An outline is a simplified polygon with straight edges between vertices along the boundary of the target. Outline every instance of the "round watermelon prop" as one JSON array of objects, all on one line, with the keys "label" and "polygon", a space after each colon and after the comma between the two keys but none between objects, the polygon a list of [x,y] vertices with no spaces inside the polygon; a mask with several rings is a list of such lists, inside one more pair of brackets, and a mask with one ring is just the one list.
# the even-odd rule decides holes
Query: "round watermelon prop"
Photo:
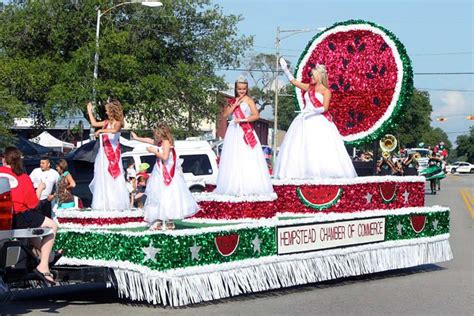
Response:
[{"label": "round watermelon prop", "polygon": [[238,234],[230,234],[232,235],[220,236],[216,236],[214,240],[216,248],[221,255],[225,257],[229,256],[233,254],[237,248],[239,243],[239,239],[240,239]]},{"label": "round watermelon prop", "polygon": [[305,206],[318,210],[323,210],[328,208],[334,205],[338,202],[342,195],[343,189],[337,186],[320,186],[316,187],[308,186],[302,186],[296,188],[297,195],[300,200]]},{"label": "round watermelon prop", "polygon": [[[309,43],[300,58],[295,71],[295,77],[302,82],[310,83],[310,70],[317,64],[325,64],[328,75],[328,83],[332,96],[329,110],[340,133],[347,144],[356,145],[378,139],[394,124],[393,120],[400,114],[410,97],[413,87],[413,76],[410,60],[403,45],[392,33],[371,22],[350,20],[342,23],[337,23],[314,37]],[[303,90],[295,89],[296,99],[299,104],[303,104]]]},{"label": "round watermelon prop", "polygon": [[412,215],[410,219],[411,219],[411,224],[412,228],[417,234],[422,232],[424,230],[426,222],[426,216],[424,215]]},{"label": "round watermelon prop", "polygon": [[397,187],[395,183],[387,182],[388,183],[383,183],[379,184],[379,192],[383,202],[387,204],[392,202],[395,200],[396,196]]}]

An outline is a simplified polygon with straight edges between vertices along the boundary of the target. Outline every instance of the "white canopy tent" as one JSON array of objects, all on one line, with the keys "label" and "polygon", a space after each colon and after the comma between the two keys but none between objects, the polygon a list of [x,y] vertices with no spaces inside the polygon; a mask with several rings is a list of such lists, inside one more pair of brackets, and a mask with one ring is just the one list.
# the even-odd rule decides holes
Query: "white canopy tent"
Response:
[{"label": "white canopy tent", "polygon": [[71,150],[75,148],[74,144],[62,141],[56,138],[46,131],[42,132],[42,133],[35,137],[29,140],[33,142],[41,145],[45,147],[51,148],[54,150],[64,152],[65,149],[68,149],[65,151]]}]

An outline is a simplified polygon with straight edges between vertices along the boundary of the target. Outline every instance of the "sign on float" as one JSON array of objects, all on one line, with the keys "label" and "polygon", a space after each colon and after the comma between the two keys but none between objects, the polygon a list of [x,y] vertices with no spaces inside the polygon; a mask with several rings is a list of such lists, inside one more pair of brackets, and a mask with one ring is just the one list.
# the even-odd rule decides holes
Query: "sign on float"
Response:
[{"label": "sign on float", "polygon": [[381,217],[375,218],[324,223],[319,223],[291,226],[282,226],[277,228],[278,255],[314,251],[339,247],[385,241],[385,218]]}]

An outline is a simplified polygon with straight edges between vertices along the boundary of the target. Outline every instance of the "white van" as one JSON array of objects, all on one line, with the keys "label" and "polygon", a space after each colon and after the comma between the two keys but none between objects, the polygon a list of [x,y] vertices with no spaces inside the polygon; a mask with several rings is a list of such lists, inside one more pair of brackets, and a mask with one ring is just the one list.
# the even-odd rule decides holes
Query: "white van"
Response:
[{"label": "white van", "polygon": [[[182,168],[185,180],[191,192],[201,192],[205,190],[206,184],[215,184],[217,181],[217,175],[218,171],[217,158],[210,145],[205,141],[175,141],[175,149],[179,159],[182,159]],[[133,150],[122,154],[122,163],[125,171],[130,161],[135,162],[135,167],[138,172],[138,166],[142,163],[148,163],[150,166],[149,172],[151,173],[156,163],[156,156],[146,151],[149,144],[133,141],[133,146]]]}]

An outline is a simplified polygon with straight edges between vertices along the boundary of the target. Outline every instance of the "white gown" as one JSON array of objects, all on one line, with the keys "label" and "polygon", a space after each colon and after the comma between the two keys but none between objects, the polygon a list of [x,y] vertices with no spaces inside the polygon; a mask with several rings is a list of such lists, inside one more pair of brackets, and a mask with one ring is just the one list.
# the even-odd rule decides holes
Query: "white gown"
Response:
[{"label": "white gown", "polygon": [[[126,210],[130,209],[130,204],[129,193],[127,189],[121,158],[119,156],[119,161],[120,175],[114,179],[108,170],[109,162],[104,150],[102,143],[101,146],[96,157],[94,167],[94,177],[89,187],[93,195],[91,208],[95,210],[116,211]],[[116,133],[106,133],[108,136],[114,151],[119,144],[120,132]]]},{"label": "white gown", "polygon": [[[167,220],[182,219],[193,215],[198,212],[199,208],[192,195],[184,179],[178,158],[177,160],[174,177],[169,185],[164,184],[164,180],[162,167],[155,163],[153,171],[148,181],[145,193],[147,197],[144,207],[144,220],[151,224],[158,220],[166,221]],[[173,153],[170,151],[169,157],[165,163],[168,172],[171,172],[173,161]]]},{"label": "white gown", "polygon": [[[241,127],[234,120],[237,118],[233,115],[226,132],[219,165],[219,170],[216,188],[214,192],[220,194],[238,196],[262,195],[273,194],[273,189],[268,168],[258,136],[254,133],[257,143],[253,148],[246,144],[244,140],[244,133]],[[243,102],[240,106],[246,118],[252,114],[250,108],[247,103]]]},{"label": "white gown", "polygon": [[[314,112],[314,107],[309,98],[309,93],[305,93],[306,107],[292,122],[286,134],[283,142],[280,148],[274,172],[275,178],[280,179],[303,179],[326,178],[353,178],[358,176],[345,147],[343,140],[335,124],[322,115]],[[316,92],[316,98],[323,104],[323,95]]]}]

